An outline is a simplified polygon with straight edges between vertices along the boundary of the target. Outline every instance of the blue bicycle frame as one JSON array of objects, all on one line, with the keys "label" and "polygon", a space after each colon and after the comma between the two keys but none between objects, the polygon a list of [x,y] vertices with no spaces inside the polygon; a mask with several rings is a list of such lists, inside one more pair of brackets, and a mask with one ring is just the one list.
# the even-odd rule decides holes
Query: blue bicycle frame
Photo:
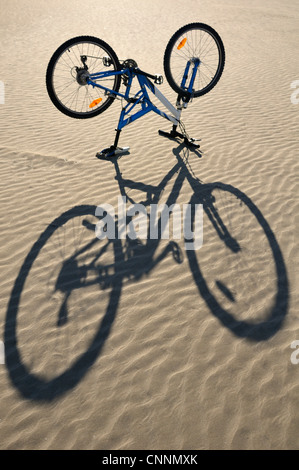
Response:
[{"label": "blue bicycle frame", "polygon": [[[149,79],[148,77],[154,79],[158,83],[162,83],[159,75],[154,76],[146,73],[134,67],[124,69],[120,71],[109,71],[90,74],[86,81],[88,85],[102,89],[108,94],[122,98],[128,102],[122,109],[116,131],[116,135],[114,145],[104,151],[110,150],[115,155],[121,130],[127,125],[152,111],[168,120],[172,122],[173,128],[170,134],[160,131],[161,135],[173,137],[181,137],[188,140],[185,136],[177,132],[176,129],[180,122],[180,118],[182,109],[187,107],[187,104],[192,96],[193,86],[197,71],[200,62],[198,59],[193,62],[194,66],[188,87],[186,87],[186,83],[191,64],[191,60],[187,62],[185,71],[183,77],[181,86],[190,93],[190,98],[184,99],[179,95],[177,101],[177,108],[174,107],[168,100]],[[110,89],[96,82],[98,80],[119,75],[127,75],[126,90],[124,94]],[[164,106],[169,110],[171,114],[167,114],[156,107],[151,101],[147,90],[153,93]],[[130,97],[131,88],[134,77],[137,77],[139,83],[140,89],[133,97]],[[141,109],[131,114],[134,109],[137,105],[141,105]],[[126,152],[129,148],[119,149]]]}]

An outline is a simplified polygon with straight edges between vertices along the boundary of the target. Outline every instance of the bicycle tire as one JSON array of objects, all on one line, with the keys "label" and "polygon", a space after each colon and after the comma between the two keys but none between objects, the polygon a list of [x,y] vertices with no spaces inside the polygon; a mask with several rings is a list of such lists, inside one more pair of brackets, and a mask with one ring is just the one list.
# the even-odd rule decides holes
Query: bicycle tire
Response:
[{"label": "bicycle tire", "polygon": [[[114,101],[115,97],[110,95],[105,95],[104,90],[82,83],[78,83],[78,72],[76,72],[76,67],[82,70],[83,63],[82,60],[83,55],[87,56],[86,64],[89,70],[97,66],[96,73],[101,71],[100,66],[106,72],[110,66],[112,72],[120,69],[119,59],[113,49],[105,42],[98,38],[90,36],[78,36],[67,41],[60,46],[54,53],[49,62],[46,73],[46,85],[49,96],[52,102],[57,109],[66,115],[78,119],[83,119],[95,117],[106,110]],[[110,79],[111,83],[107,86],[107,78],[104,83],[107,87],[117,92],[119,90],[121,81],[120,75],[117,75]],[[105,66],[103,62],[103,56],[96,57],[94,54],[98,54],[101,50],[110,62],[109,66]],[[100,99],[97,105],[93,103]],[[77,103],[80,95],[81,102]]]},{"label": "bicycle tire", "polygon": [[[171,88],[181,96],[187,97],[191,95],[186,88],[188,87],[182,87],[182,80],[187,64],[186,59],[191,60],[198,58],[200,62],[194,84],[197,87],[193,88],[192,96],[197,97],[201,96],[209,92],[218,82],[222,74],[225,63],[225,51],[223,43],[220,37],[216,31],[208,25],[201,23],[191,23],[179,29],[171,38],[165,50],[164,57],[164,69],[166,78]],[[206,58],[207,52],[212,51],[209,64]],[[213,56],[218,54],[218,59],[217,64],[213,64],[215,60]],[[210,81],[207,81],[206,74],[212,74]]]}]

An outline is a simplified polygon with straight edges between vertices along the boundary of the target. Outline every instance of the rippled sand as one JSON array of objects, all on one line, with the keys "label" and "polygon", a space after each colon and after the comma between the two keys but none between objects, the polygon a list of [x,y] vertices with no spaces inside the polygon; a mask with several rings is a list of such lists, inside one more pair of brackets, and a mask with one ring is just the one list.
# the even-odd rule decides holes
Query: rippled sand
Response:
[{"label": "rippled sand", "polygon": [[[1,59],[0,80],[5,84],[5,104],[0,105],[1,230],[0,235],[0,317],[6,353],[5,364],[0,364],[1,401],[0,410],[0,449],[298,449],[299,405],[298,364],[291,363],[291,343],[298,339],[298,141],[299,105],[291,104],[291,83],[299,79],[297,63],[299,6],[292,1],[203,1],[187,0],[187,9],[177,0],[84,2],[74,1],[9,1],[0,9]],[[190,135],[201,138],[201,154],[188,151],[184,146],[158,136],[158,129],[168,130],[169,125],[156,115],[148,115],[122,131],[120,145],[130,145],[130,153],[113,164],[95,158],[96,152],[112,143],[120,109],[118,101],[104,114],[88,121],[77,121],[59,113],[50,102],[45,85],[45,73],[50,56],[61,43],[74,36],[86,34],[100,37],[112,46],[120,58],[134,58],[141,68],[153,73],[163,73],[163,53],[169,39],[180,26],[195,21],[207,23],[219,32],[226,49],[226,67],[219,83],[212,92],[192,102],[182,117]],[[143,204],[150,201],[203,204],[203,247],[198,251],[185,251],[183,240],[127,243],[123,240],[109,243],[95,239],[95,207],[106,202],[117,208],[118,198],[125,191],[130,199]],[[160,90],[174,103],[176,97],[165,80]]]}]

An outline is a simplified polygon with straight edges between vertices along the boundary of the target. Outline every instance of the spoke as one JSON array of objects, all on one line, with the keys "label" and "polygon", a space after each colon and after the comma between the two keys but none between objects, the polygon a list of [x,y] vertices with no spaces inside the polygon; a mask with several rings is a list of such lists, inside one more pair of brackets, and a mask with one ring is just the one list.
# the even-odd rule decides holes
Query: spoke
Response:
[{"label": "spoke", "polygon": [[189,60],[190,57],[184,52],[181,49],[180,52],[177,52],[177,50],[173,50],[172,53],[174,53],[174,55],[178,56],[180,59]]},{"label": "spoke", "polygon": [[201,70],[200,74],[200,78],[203,80],[206,79],[206,83],[205,87],[206,86],[210,83],[211,79]]},{"label": "spoke", "polygon": [[[67,59],[71,62],[73,67],[76,65],[74,63],[71,56],[70,57],[70,52],[68,55],[68,51],[70,51],[70,49],[67,49],[66,54],[61,55],[60,59],[58,59],[65,62],[65,66],[69,69],[72,68],[67,60]],[[59,64],[63,65],[60,61]]]},{"label": "spoke", "polygon": [[206,37],[203,44],[200,45],[200,49],[198,50],[198,54],[196,55],[201,56],[203,54],[203,50],[204,50],[206,46],[207,48],[207,43],[209,43],[209,41],[211,38],[212,37],[208,34],[206,34]]},{"label": "spoke", "polygon": [[216,47],[217,47],[216,43],[213,41],[212,40],[211,46],[207,51],[207,49],[203,52],[201,54],[202,57],[205,57],[210,51]]},{"label": "spoke", "polygon": [[[69,49],[70,53],[69,51],[69,56],[67,56],[70,60],[75,68],[76,66],[77,68],[78,64],[77,59],[74,53],[73,47],[72,47]],[[74,56],[76,62],[74,62],[72,55],[75,56],[75,58]]]},{"label": "spoke", "polygon": [[82,114],[83,111],[84,103],[86,99],[87,90],[85,90],[85,98],[82,99],[82,104],[80,113],[81,112]]},{"label": "spoke", "polygon": [[[67,64],[64,58],[64,57],[59,58],[62,59],[62,60],[56,64],[55,69],[59,69],[60,71],[60,68],[63,73],[64,69],[66,69],[68,71],[72,70],[74,67],[69,64]],[[63,60],[65,63],[65,64],[61,61]]]},{"label": "spoke", "polygon": [[206,37],[204,41],[201,46],[201,52],[204,47],[205,47],[206,43],[210,37],[210,35],[208,34],[206,34]]},{"label": "spoke", "polygon": [[187,41],[184,47],[187,53],[189,59],[190,58],[194,55],[194,49],[192,33],[190,38],[190,36],[187,32]]},{"label": "spoke", "polygon": [[[215,75],[216,71],[214,71],[212,67],[210,65],[206,65],[208,64],[202,62],[201,65],[202,65],[208,69],[208,72],[209,70],[211,74]],[[217,71],[217,66],[216,69]]]},{"label": "spoke", "polygon": [[62,103],[62,99],[67,103],[74,95],[74,94],[78,93],[78,88],[77,88],[72,91],[69,90],[69,91],[66,95],[62,96],[59,98]]},{"label": "spoke", "polygon": [[64,90],[69,88],[71,86],[75,84],[75,82],[73,81],[71,82],[68,83],[70,84],[63,85],[65,84],[61,85],[55,85],[55,89],[58,90],[62,89],[61,92],[63,93]]},{"label": "spoke", "polygon": [[76,107],[73,108],[72,105],[73,107],[73,103],[75,100],[77,104],[79,92],[79,88],[74,91],[74,92],[69,95],[69,100],[65,102],[67,103],[65,104],[70,103],[69,108],[70,109],[76,109]]},{"label": "spoke", "polygon": [[[91,60],[91,63],[89,67],[89,71],[90,70],[92,71],[94,68],[96,63],[96,59],[95,58],[92,62]],[[93,51],[92,52],[93,56],[90,57],[93,57],[94,55],[95,48],[97,47],[94,43],[93,47]]]},{"label": "spoke", "polygon": [[79,91],[79,87],[78,89],[74,91],[74,92],[72,95],[71,94],[72,98],[70,102],[70,106],[69,107],[68,105],[69,109],[76,109],[76,107],[74,108],[72,106],[74,101],[76,100],[77,103]]}]

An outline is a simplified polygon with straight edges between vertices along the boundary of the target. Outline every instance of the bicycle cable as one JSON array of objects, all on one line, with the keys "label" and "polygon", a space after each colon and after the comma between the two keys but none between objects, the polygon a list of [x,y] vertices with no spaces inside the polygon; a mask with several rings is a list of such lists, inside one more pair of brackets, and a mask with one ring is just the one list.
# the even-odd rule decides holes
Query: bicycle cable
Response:
[{"label": "bicycle cable", "polygon": [[179,126],[181,131],[183,135],[187,140],[191,141],[190,137],[187,132],[184,124],[183,121],[180,120],[179,122]]}]

